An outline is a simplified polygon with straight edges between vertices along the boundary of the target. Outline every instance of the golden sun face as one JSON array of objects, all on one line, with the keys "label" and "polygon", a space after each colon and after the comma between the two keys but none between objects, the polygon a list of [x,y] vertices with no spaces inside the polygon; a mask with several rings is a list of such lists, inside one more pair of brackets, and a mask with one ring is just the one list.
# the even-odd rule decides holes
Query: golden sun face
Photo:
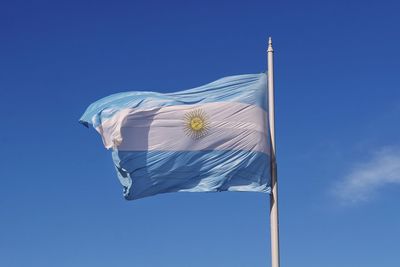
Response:
[{"label": "golden sun face", "polygon": [[186,113],[184,119],[185,123],[184,124],[184,129],[186,134],[194,139],[198,139],[206,135],[209,129],[209,127],[208,118],[206,114],[203,110],[198,109],[190,112]]}]

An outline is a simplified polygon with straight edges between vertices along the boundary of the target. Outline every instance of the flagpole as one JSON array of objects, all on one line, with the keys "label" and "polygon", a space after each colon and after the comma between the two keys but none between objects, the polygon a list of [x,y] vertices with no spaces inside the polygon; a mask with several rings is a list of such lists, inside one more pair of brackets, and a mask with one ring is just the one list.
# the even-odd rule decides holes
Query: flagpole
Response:
[{"label": "flagpole", "polygon": [[267,52],[268,56],[268,102],[269,120],[271,143],[271,183],[270,206],[270,224],[271,246],[271,255],[272,267],[280,267],[279,244],[279,232],[278,209],[278,197],[277,174],[276,156],[275,135],[275,125],[274,102],[274,94],[273,59],[273,55],[274,51],[272,47],[272,39],[273,38],[269,37],[268,48]]}]

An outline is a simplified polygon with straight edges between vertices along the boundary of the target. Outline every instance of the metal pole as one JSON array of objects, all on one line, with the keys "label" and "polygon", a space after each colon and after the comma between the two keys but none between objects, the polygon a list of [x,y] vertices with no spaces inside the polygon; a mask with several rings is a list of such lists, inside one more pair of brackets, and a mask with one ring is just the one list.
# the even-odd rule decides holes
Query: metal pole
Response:
[{"label": "metal pole", "polygon": [[270,223],[271,245],[271,253],[272,267],[280,267],[279,244],[279,233],[278,210],[278,197],[277,174],[276,156],[275,135],[275,127],[274,100],[274,90],[273,67],[273,56],[272,39],[270,36],[268,47],[268,89],[269,121],[270,130],[271,146],[271,183],[270,206]]}]

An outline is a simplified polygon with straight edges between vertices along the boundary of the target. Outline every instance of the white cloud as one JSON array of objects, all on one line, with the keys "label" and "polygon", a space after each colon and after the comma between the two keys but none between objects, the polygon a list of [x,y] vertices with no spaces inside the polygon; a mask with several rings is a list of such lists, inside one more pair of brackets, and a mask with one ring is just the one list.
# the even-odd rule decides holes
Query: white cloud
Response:
[{"label": "white cloud", "polygon": [[355,164],[351,170],[344,177],[336,187],[334,193],[344,204],[351,204],[368,201],[377,191],[387,185],[400,184],[400,149],[389,149],[385,148],[373,154],[369,160],[362,163]]}]

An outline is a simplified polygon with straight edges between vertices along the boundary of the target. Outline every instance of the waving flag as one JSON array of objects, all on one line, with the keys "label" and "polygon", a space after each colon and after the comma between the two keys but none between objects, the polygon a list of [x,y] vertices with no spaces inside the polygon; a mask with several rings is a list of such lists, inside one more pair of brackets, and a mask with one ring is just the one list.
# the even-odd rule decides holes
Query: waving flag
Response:
[{"label": "waving flag", "polygon": [[99,132],[106,148],[112,150],[112,156],[119,179],[124,189],[124,198],[131,200],[162,193],[175,192],[247,191],[270,192],[270,141],[267,111],[267,74],[250,74],[226,77],[200,87],[174,93],[162,93],[138,91],[115,94],[99,100],[90,105],[79,121],[88,127],[89,123]]}]

